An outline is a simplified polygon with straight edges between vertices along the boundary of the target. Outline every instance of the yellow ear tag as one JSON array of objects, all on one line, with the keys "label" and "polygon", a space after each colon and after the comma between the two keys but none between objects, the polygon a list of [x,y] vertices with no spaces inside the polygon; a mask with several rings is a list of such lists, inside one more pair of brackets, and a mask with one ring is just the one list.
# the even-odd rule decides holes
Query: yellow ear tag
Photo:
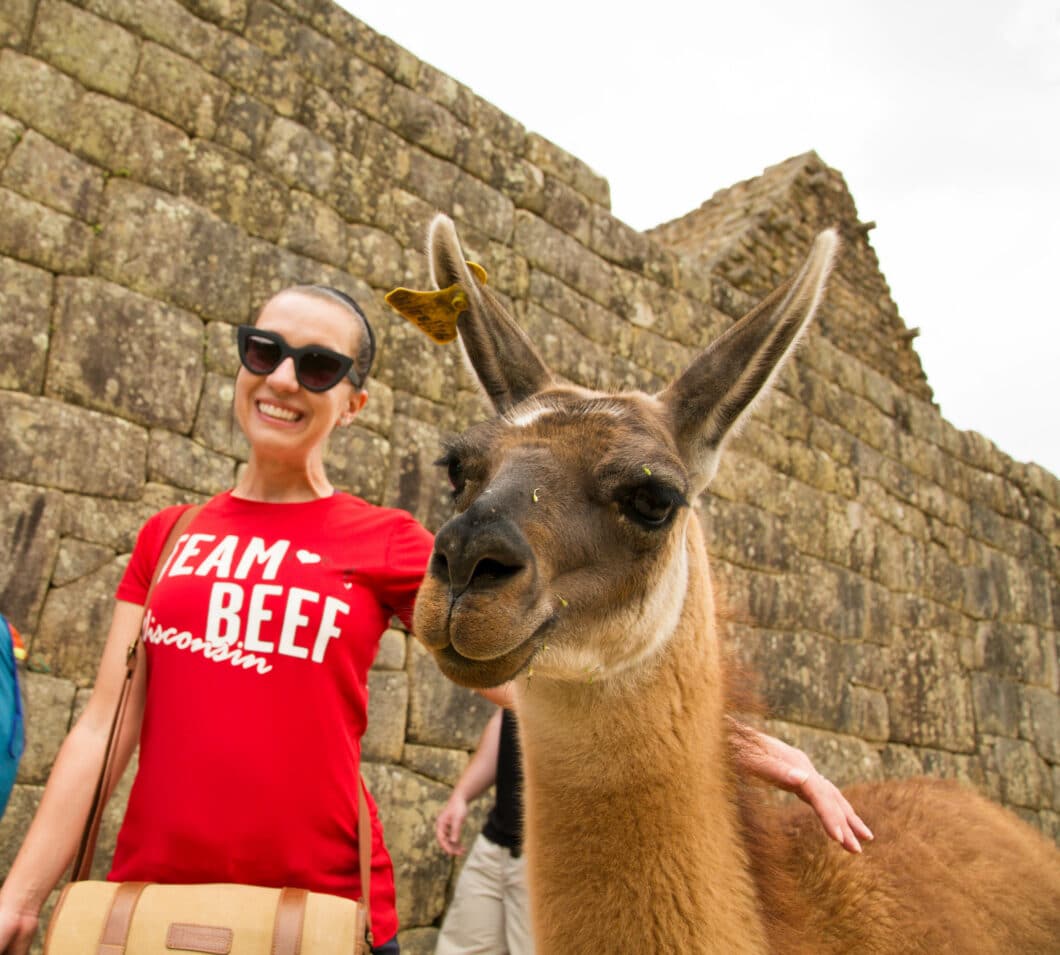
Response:
[{"label": "yellow ear tag", "polygon": [[[445,344],[457,339],[457,321],[460,314],[469,308],[466,293],[459,285],[455,284],[444,289],[433,291],[417,291],[399,287],[386,294],[385,300],[391,307],[438,344]],[[479,264],[468,261],[467,265],[478,282],[485,286],[488,277],[486,271]]]}]

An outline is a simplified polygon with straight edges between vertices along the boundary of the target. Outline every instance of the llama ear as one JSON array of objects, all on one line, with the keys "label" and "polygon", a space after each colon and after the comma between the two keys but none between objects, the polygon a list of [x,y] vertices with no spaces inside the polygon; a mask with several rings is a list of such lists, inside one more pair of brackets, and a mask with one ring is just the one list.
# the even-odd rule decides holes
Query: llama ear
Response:
[{"label": "llama ear", "polygon": [[817,237],[801,270],[777,289],[714,342],[659,397],[669,408],[674,435],[680,452],[691,473],[696,492],[701,491],[715,475],[721,444],[761,397],[796,344],[820,302],[839,243],[836,231],[829,229]]},{"label": "llama ear", "polygon": [[441,290],[456,285],[466,293],[466,306],[457,319],[457,329],[465,352],[482,386],[498,413],[502,413],[550,384],[553,376],[527,336],[519,327],[500,301],[472,271],[465,259],[453,223],[447,216],[439,215],[431,223],[428,233],[428,256],[432,283]]}]

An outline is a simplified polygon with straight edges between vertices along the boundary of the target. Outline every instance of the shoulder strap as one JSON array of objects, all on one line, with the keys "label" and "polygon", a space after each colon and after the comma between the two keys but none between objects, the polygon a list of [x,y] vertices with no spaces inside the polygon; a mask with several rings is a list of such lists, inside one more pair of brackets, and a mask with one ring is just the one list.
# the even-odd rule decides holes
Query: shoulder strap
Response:
[{"label": "shoulder strap", "polygon": [[[133,678],[136,670],[141,633],[137,632],[128,649],[126,656],[126,670],[111,726],[99,777],[81,841],[74,862],[72,879],[81,880],[89,877],[100,824],[110,785],[113,770],[114,754],[121,731]],[[159,556],[143,605],[146,612],[158,578],[158,572],[164,565],[182,533],[201,509],[201,504],[186,509],[177,519],[167,537]]]},{"label": "shoulder strap", "polygon": [[372,842],[371,820],[367,803],[366,788],[363,777],[359,775],[358,780],[358,851],[360,871],[362,899],[365,907],[365,921],[367,941],[370,950],[373,940],[371,925],[371,901],[370,897]]}]

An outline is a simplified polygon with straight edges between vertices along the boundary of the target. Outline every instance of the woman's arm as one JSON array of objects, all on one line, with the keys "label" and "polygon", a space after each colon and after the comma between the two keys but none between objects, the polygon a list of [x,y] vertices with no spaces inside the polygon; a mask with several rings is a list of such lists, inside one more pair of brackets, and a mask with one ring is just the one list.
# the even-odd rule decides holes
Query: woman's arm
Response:
[{"label": "woman's arm", "polygon": [[[110,728],[125,675],[127,649],[140,630],[144,608],[127,602],[117,601],[97,677],[89,702],[60,748],[35,817],[0,892],[0,954],[21,955],[28,952],[37,927],[40,909],[72,860],[83,831],[102,764]],[[112,782],[115,786],[126,767],[138,739],[144,704],[145,676],[142,646],[121,735],[116,747]]]},{"label": "woman's arm", "polygon": [[443,850],[450,855],[461,855],[464,851],[460,841],[461,830],[468,811],[468,804],[488,789],[496,780],[497,765],[502,715],[503,710],[499,709],[491,717],[482,734],[478,746],[469,763],[461,775],[450,798],[436,820],[436,837]]},{"label": "woman's arm", "polygon": [[727,716],[734,754],[738,763],[746,770],[766,782],[793,793],[813,808],[828,836],[853,853],[861,852],[860,840],[870,840],[875,837],[836,786],[818,772],[807,755],[800,750]]}]

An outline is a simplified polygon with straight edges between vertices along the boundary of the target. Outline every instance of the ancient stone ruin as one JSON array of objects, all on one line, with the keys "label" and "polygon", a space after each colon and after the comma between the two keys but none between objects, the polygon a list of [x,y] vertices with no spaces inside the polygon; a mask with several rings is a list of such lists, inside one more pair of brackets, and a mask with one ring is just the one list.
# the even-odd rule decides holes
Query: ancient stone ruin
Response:
[{"label": "ancient stone ruin", "polygon": [[[1060,837],[1060,698],[1058,692],[1060,481],[1039,467],[1014,462],[977,434],[957,431],[942,418],[842,176],[810,153],[715,194],[695,212],[642,234],[610,215],[608,184],[589,168],[326,0],[8,0],[0,8],[0,289],[0,607],[26,635],[30,653],[24,680],[30,743],[0,835],[0,874],[5,872],[38,801],[59,742],[88,695],[109,616],[112,595],[141,523],[162,505],[205,498],[230,486],[246,451],[229,412],[236,362],[233,325],[248,320],[274,289],[298,280],[342,286],[366,304],[382,345],[367,411],[332,444],[329,464],[336,483],[372,501],[407,508],[433,528],[446,518],[445,479],[432,468],[441,437],[484,414],[455,351],[435,348],[381,304],[385,290],[426,284],[421,236],[432,214],[444,210],[557,371],[586,386],[657,388],[796,264],[821,226],[838,224],[846,247],[820,317],[801,351],[730,451],[701,507],[740,653],[761,671],[773,732],[801,746],[837,781],[925,773],[961,778]],[[433,822],[490,712],[488,703],[445,682],[414,640],[390,630],[372,674],[366,774],[380,801],[396,866],[405,951],[430,952],[454,870],[433,839]],[[118,798],[103,839],[110,848],[121,809]]]}]

